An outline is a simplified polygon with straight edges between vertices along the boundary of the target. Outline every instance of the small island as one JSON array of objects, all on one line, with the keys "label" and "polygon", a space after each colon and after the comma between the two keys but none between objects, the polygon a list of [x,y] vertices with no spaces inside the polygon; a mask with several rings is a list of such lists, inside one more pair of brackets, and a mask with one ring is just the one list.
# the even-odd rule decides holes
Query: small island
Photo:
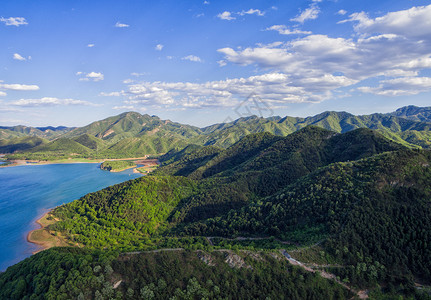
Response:
[{"label": "small island", "polygon": [[138,160],[111,160],[102,162],[100,168],[103,170],[113,172],[121,172],[125,170],[133,168],[134,173],[140,173],[147,174],[157,168],[160,163],[157,159],[142,159]]},{"label": "small island", "polygon": [[112,161],[105,161],[101,164],[100,168],[103,170],[109,171],[112,172],[119,172],[123,171],[127,169],[134,168],[136,167],[136,165],[134,161],[124,160],[114,160]]}]

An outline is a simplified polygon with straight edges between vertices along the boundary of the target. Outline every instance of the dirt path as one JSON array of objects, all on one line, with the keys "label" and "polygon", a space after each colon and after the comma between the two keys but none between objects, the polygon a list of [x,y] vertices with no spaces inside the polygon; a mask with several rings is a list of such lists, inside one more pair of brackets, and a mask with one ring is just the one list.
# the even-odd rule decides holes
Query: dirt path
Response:
[{"label": "dirt path", "polygon": [[[244,237],[240,236],[235,238],[229,238],[213,236],[208,236],[210,237],[205,237],[208,241],[210,245],[214,246],[212,239],[217,238],[226,240],[231,241],[237,241],[256,240],[266,240],[270,238],[266,237]],[[281,244],[294,245],[299,245],[295,243],[288,241],[283,241],[278,239],[274,239],[274,241],[280,242]]]},{"label": "dirt path", "polygon": [[[319,267],[324,268],[322,267],[332,266],[330,265],[306,264],[302,263],[299,261],[291,257],[286,250],[282,249],[281,252],[292,265],[300,266],[301,267],[307,271],[310,272],[314,273],[319,272],[322,277],[335,281],[347,289],[354,293],[361,299],[367,299],[368,297],[368,290],[362,290],[358,291],[353,289],[344,283],[338,280],[334,274],[321,270],[316,270],[310,267],[310,265],[314,267]],[[343,266],[335,265],[338,267],[342,267]]]}]

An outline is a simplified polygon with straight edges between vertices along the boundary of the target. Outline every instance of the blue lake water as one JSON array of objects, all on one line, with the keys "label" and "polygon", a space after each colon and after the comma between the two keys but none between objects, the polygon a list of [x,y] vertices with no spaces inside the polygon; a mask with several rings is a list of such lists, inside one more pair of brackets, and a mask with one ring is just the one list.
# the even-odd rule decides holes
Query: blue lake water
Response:
[{"label": "blue lake water", "polygon": [[88,193],[93,192],[114,184],[139,177],[139,173],[135,175],[131,169],[118,173],[113,173],[100,170],[100,164],[84,164],[27,165],[12,167],[0,168],[0,272],[30,255],[39,247],[27,242],[26,238],[29,231],[40,227],[34,222],[49,209],[74,200]]}]

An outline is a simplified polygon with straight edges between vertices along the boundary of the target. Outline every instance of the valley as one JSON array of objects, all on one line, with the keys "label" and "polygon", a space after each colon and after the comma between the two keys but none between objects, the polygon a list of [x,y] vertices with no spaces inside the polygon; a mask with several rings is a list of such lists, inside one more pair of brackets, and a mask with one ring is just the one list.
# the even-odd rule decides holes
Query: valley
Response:
[{"label": "valley", "polygon": [[[39,279],[29,280],[20,296],[32,294],[60,298],[62,293],[90,298],[100,295],[117,299],[152,296],[162,298],[168,293],[182,299],[196,295],[214,297],[236,294],[232,287],[218,281],[228,276],[228,281],[245,287],[252,283],[260,289],[264,288],[277,299],[290,292],[294,299],[303,299],[310,292],[317,299],[332,299],[359,298],[384,299],[394,297],[429,299],[431,224],[431,151],[421,146],[397,142],[378,130],[359,128],[340,133],[316,126],[310,125],[286,135],[275,135],[269,132],[250,133],[229,145],[191,143],[183,147],[165,149],[166,153],[135,159],[118,158],[106,160],[100,168],[113,172],[146,164],[149,172],[145,176],[114,185],[54,208],[42,218],[43,227],[31,233],[30,239],[47,249],[19,263],[0,275],[0,283],[7,288],[0,289],[4,298],[16,293],[9,288],[23,280],[22,269],[35,273],[38,264],[58,264],[65,272],[56,284],[62,288],[55,290],[42,285]],[[173,265],[194,271],[166,277]],[[280,288],[287,279],[297,284],[288,292]],[[257,297],[252,287],[240,290],[240,294]],[[134,269],[140,264],[156,268],[150,272]],[[172,288],[165,290],[156,287],[163,281]],[[87,279],[69,277],[77,271],[83,276]],[[45,272],[40,280],[52,280]],[[300,283],[311,281],[304,291]],[[62,262],[67,258],[72,264],[64,266]],[[129,275],[140,274],[134,281]]]}]

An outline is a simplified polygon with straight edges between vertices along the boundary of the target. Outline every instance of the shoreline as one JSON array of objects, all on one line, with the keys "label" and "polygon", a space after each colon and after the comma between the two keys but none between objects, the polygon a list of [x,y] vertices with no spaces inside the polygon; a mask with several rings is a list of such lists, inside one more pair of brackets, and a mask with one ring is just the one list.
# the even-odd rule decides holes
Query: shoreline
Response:
[{"label": "shoreline", "polygon": [[39,218],[34,222],[40,226],[40,228],[34,229],[29,232],[28,233],[26,238],[27,242],[37,245],[39,249],[36,250],[31,253],[34,254],[35,254],[42,251],[47,249],[50,248],[47,244],[46,246],[46,242],[41,241],[32,238],[32,234],[37,231],[44,230],[45,227],[44,224],[40,221],[44,218],[48,216],[48,214],[53,210],[51,209],[50,209]]},{"label": "shoreline", "polygon": [[27,234],[27,242],[37,245],[39,248],[32,252],[32,254],[35,254],[53,247],[70,246],[68,243],[56,234],[55,235],[45,229],[50,225],[54,223],[59,220],[49,220],[47,219],[50,215],[53,209],[50,209],[34,222],[40,226],[40,228],[32,230]]},{"label": "shoreline", "polygon": [[63,164],[86,163],[101,163],[105,161],[129,160],[136,160],[147,159],[148,155],[143,157],[129,158],[120,158],[110,159],[106,158],[100,159],[88,159],[88,162],[86,158],[80,159],[65,159],[48,161],[32,160],[4,160],[5,164],[0,164],[0,168],[9,167],[31,165],[40,165]]}]

